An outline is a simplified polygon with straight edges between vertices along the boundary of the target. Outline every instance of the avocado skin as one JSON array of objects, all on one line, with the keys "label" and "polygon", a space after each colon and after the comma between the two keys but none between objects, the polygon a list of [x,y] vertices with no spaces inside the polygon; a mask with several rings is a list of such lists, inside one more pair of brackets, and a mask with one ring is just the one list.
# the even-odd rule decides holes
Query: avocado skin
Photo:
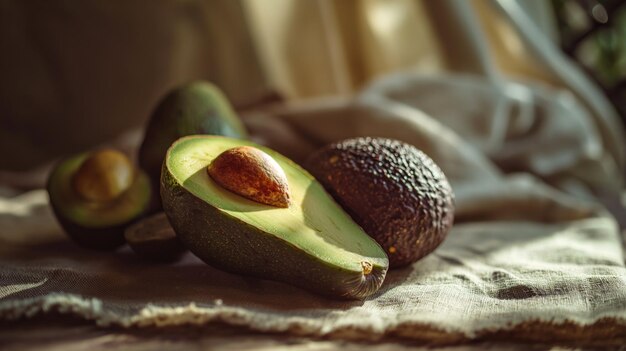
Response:
[{"label": "avocado skin", "polygon": [[166,236],[162,236],[155,238],[139,240],[132,236],[132,231],[143,233],[151,233],[163,231],[163,219],[167,220],[163,212],[140,220],[134,224],[126,228],[124,234],[125,240],[133,251],[139,256],[145,260],[160,263],[171,263],[180,260],[184,253],[187,251],[174,232],[168,221],[166,232],[172,235]]},{"label": "avocado skin", "polygon": [[102,251],[111,251],[116,249],[125,243],[124,232],[125,228],[134,223],[137,219],[141,217],[141,214],[134,218],[120,224],[106,227],[87,227],[74,222],[70,219],[65,217],[59,208],[62,204],[56,203],[51,196],[50,204],[57,220],[66,233],[75,243],[84,248]]},{"label": "avocado skin", "polygon": [[[247,133],[243,125],[239,120],[227,99],[217,87],[210,83],[202,81],[197,81],[178,87],[167,95],[160,101],[148,122],[142,143],[139,150],[138,159],[139,166],[147,172],[153,185],[153,193],[158,195],[161,167],[166,153],[171,144],[178,139],[184,136],[196,134],[222,135],[237,138],[247,138]],[[156,195],[150,213],[160,210],[161,204]]]},{"label": "avocado skin", "polygon": [[71,221],[63,217],[55,204],[51,203],[53,211],[59,223],[66,233],[75,243],[84,248],[102,251],[112,251],[123,245],[125,241],[123,233],[125,228],[134,222],[133,220],[114,226],[101,228],[91,228],[82,226]]},{"label": "avocado skin", "polygon": [[217,209],[198,198],[179,185],[164,163],[162,172],[161,187],[161,196],[164,210],[178,237],[191,252],[208,264],[228,272],[284,282],[329,297],[343,299],[363,299],[377,291],[383,282],[387,269],[375,266],[371,274],[365,276],[361,274],[333,267],[317,260],[290,244],[258,229]]},{"label": "avocado skin", "polygon": [[325,147],[312,154],[306,162],[306,167],[361,227],[381,245],[388,255],[391,268],[403,267],[420,259],[430,253],[442,243],[453,223],[454,211],[454,199],[452,190],[444,174],[431,158],[413,146],[396,140],[364,137],[345,140]]},{"label": "avocado skin", "polygon": [[56,203],[51,199],[50,203],[57,220],[68,236],[78,245],[85,248],[102,251],[111,251],[116,249],[126,243],[124,236],[124,230],[140,218],[145,212],[125,222],[113,226],[96,228],[83,226],[74,222],[69,219],[64,217],[58,207],[62,205]]}]

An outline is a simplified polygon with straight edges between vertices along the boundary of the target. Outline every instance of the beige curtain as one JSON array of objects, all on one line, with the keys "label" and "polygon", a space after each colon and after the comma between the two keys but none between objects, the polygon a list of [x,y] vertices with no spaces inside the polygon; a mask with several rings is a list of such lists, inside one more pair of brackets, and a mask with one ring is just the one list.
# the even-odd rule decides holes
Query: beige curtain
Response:
[{"label": "beige curtain", "polygon": [[377,0],[349,0],[341,1],[317,0],[309,1],[287,0],[275,0],[263,1],[245,0],[244,3],[263,66],[273,85],[290,98],[297,99],[338,94],[347,95],[361,87],[373,77],[399,69],[411,68],[429,72],[442,72],[445,68],[445,58],[428,17],[428,10],[421,1],[409,0],[381,1]]},{"label": "beige curtain", "polygon": [[623,169],[622,130],[615,111],[594,85],[558,51],[552,40],[554,30],[549,21],[549,3],[536,1],[531,5],[515,0],[240,0],[160,0],[123,3],[99,1],[69,5],[58,0],[35,5],[19,1],[0,2],[0,72],[3,78],[0,83],[0,169],[27,169],[59,156],[92,147],[144,122],[161,96],[172,87],[193,79],[210,79],[222,87],[237,106],[251,106],[276,90],[289,100],[297,101],[322,96],[350,96],[377,77],[397,70],[431,74],[450,73],[476,74],[488,78],[496,87],[504,77],[537,82],[572,93],[591,114],[602,137],[603,147],[617,163],[606,167]]},{"label": "beige curtain", "polygon": [[[613,107],[598,89],[556,46],[554,20],[550,20],[551,4],[547,1],[529,3],[515,0],[393,0],[316,0],[308,1],[286,0],[269,0],[265,1],[245,0],[244,5],[262,65],[271,84],[291,100],[302,100],[322,96],[351,95],[378,77],[396,71],[429,74],[473,74],[491,81],[492,94],[506,106],[512,92],[503,93],[505,80],[542,85],[572,96],[590,116],[594,123],[589,126],[591,135],[598,129],[600,144],[592,147],[603,154],[592,156],[599,159],[605,172],[615,174],[624,169],[623,128]],[[495,109],[493,118],[491,138],[498,139],[498,125],[505,125],[508,111],[503,107]]]},{"label": "beige curtain", "polygon": [[257,58],[241,3],[230,0],[212,0],[64,1],[58,0],[40,1],[0,0],[0,132],[0,170],[27,170],[64,155],[79,152],[110,140],[131,129],[141,126],[162,96],[174,87],[192,80],[207,79],[219,85],[236,105],[246,105],[262,96],[268,88]]},{"label": "beige curtain", "polygon": [[[526,47],[525,43],[505,14],[497,10],[498,2],[485,0],[466,1],[372,0],[346,0],[342,1],[324,0],[303,1],[291,0],[269,0],[265,1],[243,0],[263,66],[274,86],[293,99],[324,95],[345,94],[357,89],[374,77],[400,69],[409,69],[420,72],[437,73],[448,71],[457,71],[477,73],[489,73],[496,67],[507,75],[530,78],[554,84],[558,83]],[[533,13],[543,13],[551,11],[548,2],[534,2]],[[544,23],[545,32],[552,33],[555,29]]]}]

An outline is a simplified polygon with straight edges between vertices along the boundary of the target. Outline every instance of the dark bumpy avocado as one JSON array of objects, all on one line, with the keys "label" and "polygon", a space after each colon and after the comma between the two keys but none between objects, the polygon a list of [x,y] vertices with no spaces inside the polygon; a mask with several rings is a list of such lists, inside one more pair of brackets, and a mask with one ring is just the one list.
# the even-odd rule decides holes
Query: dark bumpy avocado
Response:
[{"label": "dark bumpy avocado", "polygon": [[[247,138],[247,132],[225,96],[219,88],[207,82],[199,81],[182,86],[174,90],[163,98],[152,115],[148,123],[143,141],[140,147],[138,158],[140,167],[148,173],[153,184],[155,194],[158,194],[161,168],[165,154],[172,143],[179,138],[187,135],[200,134],[222,135],[237,138]],[[156,208],[161,207],[157,197],[157,203],[152,206]]]},{"label": "dark bumpy avocado", "polygon": [[133,166],[125,155],[115,150],[100,150],[100,151],[85,153],[63,160],[56,165],[49,177],[47,187],[52,208],[59,222],[67,233],[75,242],[84,247],[103,250],[113,249],[124,244],[124,228],[144,214],[149,205],[151,193],[149,180],[146,174]]},{"label": "dark bumpy avocado", "polygon": [[182,244],[178,239],[166,216],[162,211],[149,217],[142,219],[127,228],[124,233],[126,241],[134,252],[147,260],[159,262],[172,262],[180,259],[183,254],[186,250]]},{"label": "dark bumpy avocado", "polygon": [[[188,249],[207,263],[227,271],[285,282],[329,296],[356,299],[361,299],[377,291],[384,279],[388,266],[387,254],[341,208],[310,174],[285,157],[267,148],[242,140],[216,136],[194,136],[180,139],[170,147],[163,165],[161,184],[161,193],[164,209],[179,238]],[[260,203],[236,194],[222,187],[208,175],[208,166],[224,151],[246,145],[261,150],[275,160],[285,173],[289,190],[289,205],[285,208]]]},{"label": "dark bumpy avocado", "polygon": [[383,247],[388,254],[391,268],[404,266],[420,259],[435,249],[444,239],[452,225],[454,216],[453,193],[445,176],[438,166],[427,156],[415,147],[399,141],[380,138],[358,138],[343,141],[326,147],[311,155],[306,164],[307,168],[325,187],[359,225]]}]

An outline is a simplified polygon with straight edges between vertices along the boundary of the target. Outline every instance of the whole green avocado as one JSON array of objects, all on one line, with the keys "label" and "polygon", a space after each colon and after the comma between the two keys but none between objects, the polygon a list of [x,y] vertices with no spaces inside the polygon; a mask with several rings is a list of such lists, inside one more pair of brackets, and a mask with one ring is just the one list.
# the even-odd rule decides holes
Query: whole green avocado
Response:
[{"label": "whole green avocado", "polygon": [[[207,81],[196,81],[178,87],[165,96],[158,104],[147,125],[143,141],[139,149],[138,160],[139,166],[147,172],[153,185],[153,193],[158,195],[161,168],[166,152],[172,143],[183,136],[198,134],[220,135],[236,138],[247,138],[247,132],[228,100],[219,88]],[[160,207],[159,196],[153,196],[157,201],[155,210]]]},{"label": "whole green avocado", "polygon": [[311,155],[305,164],[307,168],[361,227],[381,245],[388,255],[391,268],[401,267],[417,261],[431,252],[444,240],[453,223],[454,213],[454,199],[452,190],[445,175],[432,159],[413,146],[397,140],[381,138],[362,137],[342,141],[325,147]]}]

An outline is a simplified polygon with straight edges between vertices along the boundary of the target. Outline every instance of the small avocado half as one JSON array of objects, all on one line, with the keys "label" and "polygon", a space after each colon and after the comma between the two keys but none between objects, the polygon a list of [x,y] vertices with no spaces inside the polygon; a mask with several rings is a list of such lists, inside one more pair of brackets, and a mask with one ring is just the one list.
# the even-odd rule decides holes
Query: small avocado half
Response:
[{"label": "small avocado half", "polygon": [[[95,152],[87,152],[62,160],[55,166],[48,179],[47,188],[51,206],[59,222],[71,239],[83,247],[102,250],[112,250],[124,244],[124,229],[145,213],[149,206],[151,194],[150,182],[146,174],[133,166],[122,154],[114,150],[102,150]],[[124,185],[122,189],[115,186],[117,183]]]},{"label": "small avocado half", "polygon": [[[165,96],[159,103],[152,115],[147,125],[143,141],[139,149],[138,160],[140,167],[146,171],[154,185],[153,189],[157,195],[161,169],[165,154],[172,143],[183,136],[198,134],[220,135],[238,138],[247,138],[247,133],[245,128],[227,99],[220,89],[213,84],[203,81],[196,81],[178,87]],[[156,204],[152,204],[157,210],[160,205],[159,196],[155,196]]]},{"label": "small avocado half", "polygon": [[[383,282],[388,266],[388,258],[379,245],[364,232],[309,173],[279,153],[248,141],[218,136],[192,136],[179,139],[169,148],[163,167],[161,183],[161,193],[164,209],[179,238],[190,251],[209,264],[227,271],[285,282],[328,296],[351,299],[362,299],[376,292]],[[213,180],[206,169],[224,151],[243,146],[249,146],[260,150],[274,159],[283,170],[287,180],[290,196],[288,207],[282,208],[253,201],[224,188]]]},{"label": "small avocado half", "polygon": [[357,223],[385,249],[388,254],[391,268],[402,267],[417,261],[431,252],[442,243],[453,223],[454,213],[454,197],[452,189],[445,175],[432,159],[412,145],[396,140],[381,138],[362,137],[338,142],[324,147],[310,156],[306,163],[306,168],[316,177]]},{"label": "small avocado half", "polygon": [[166,216],[162,211],[158,213],[142,219],[126,228],[124,234],[126,241],[135,253],[146,260],[165,263],[174,262],[180,259],[186,250],[177,237]]}]

